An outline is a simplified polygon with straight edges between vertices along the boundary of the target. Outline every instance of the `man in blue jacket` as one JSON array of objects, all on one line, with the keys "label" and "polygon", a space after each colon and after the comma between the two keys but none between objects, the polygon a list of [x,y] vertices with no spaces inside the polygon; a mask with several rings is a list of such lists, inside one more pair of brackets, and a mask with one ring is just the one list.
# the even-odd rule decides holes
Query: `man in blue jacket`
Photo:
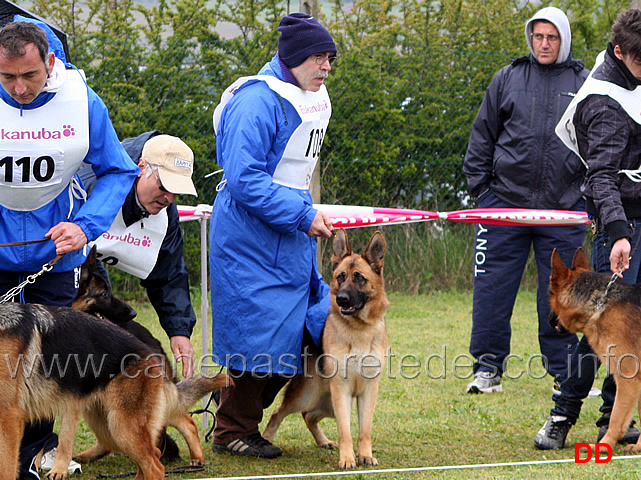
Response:
[{"label": "man in blue jacket", "polygon": [[[531,53],[513,61],[498,72],[488,88],[473,127],[464,161],[464,168],[470,194],[477,198],[479,208],[497,208],[506,207],[575,210],[585,210],[580,188],[584,168],[578,156],[563,145],[554,132],[557,122],[588,74],[582,63],[571,57],[571,34],[569,20],[559,8],[548,7],[540,10],[526,23],[525,34]],[[502,226],[481,224],[476,228],[472,326],[470,352],[477,360],[474,366],[474,379],[466,386],[469,393],[502,392],[501,380],[509,359],[511,332],[510,319],[521,279],[531,247],[535,254],[538,276],[537,304],[540,346],[544,368],[558,381],[567,376],[568,357],[577,342],[575,334],[560,335],[548,324],[549,308],[548,291],[551,252],[557,248],[565,262],[570,261],[577,247],[584,243],[585,226]]]},{"label": "man in blue jacket", "polygon": [[214,126],[217,137],[217,161],[224,169],[225,175],[219,186],[212,214],[210,240],[210,264],[213,329],[213,354],[235,379],[235,389],[222,389],[214,434],[214,451],[268,458],[281,456],[281,450],[263,438],[258,429],[263,412],[290,377],[302,373],[301,352],[305,331],[318,343],[329,309],[329,288],[323,281],[316,264],[316,236],[331,237],[331,222],[325,214],[313,208],[309,185],[331,114],[331,103],[324,84],[337,50],[330,33],[314,18],[300,12],[281,18],[278,52],[255,76],[241,78],[225,91],[214,115]]},{"label": "man in blue jacket", "polygon": [[[51,30],[42,22],[25,21],[11,22],[0,31],[0,156],[0,243],[8,243],[47,239],[52,241],[0,248],[0,294],[23,282],[28,275],[38,272],[58,255],[64,255],[55,265],[52,271],[42,275],[22,289],[16,299],[23,303],[70,306],[76,294],[79,269],[85,258],[83,247],[104,232],[113,221],[139,171],[120,144],[104,103],[87,85],[81,73],[71,65],[63,63],[64,51]],[[35,454],[56,445],[57,441],[52,429],[54,422],[42,422],[26,426],[20,453],[20,478],[39,478],[34,465]],[[98,179],[94,193],[88,201],[76,174],[83,162],[91,166]],[[49,37],[53,51],[49,51]]]}]

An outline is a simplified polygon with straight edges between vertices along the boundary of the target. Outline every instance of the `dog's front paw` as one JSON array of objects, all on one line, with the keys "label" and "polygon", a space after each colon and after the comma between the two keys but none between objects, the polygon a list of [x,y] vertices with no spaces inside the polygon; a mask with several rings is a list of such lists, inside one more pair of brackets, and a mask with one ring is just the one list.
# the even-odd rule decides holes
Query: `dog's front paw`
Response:
[{"label": "dog's front paw", "polygon": [[[607,442],[603,442],[603,439],[602,442],[598,444],[591,444],[590,447],[592,452],[596,452],[598,448],[599,455],[600,454],[608,454],[612,451],[614,444],[610,444]],[[606,443],[610,446],[610,450],[603,444]],[[581,450],[584,450],[583,446]]]},{"label": "dog's front paw", "polygon": [[377,466],[379,464],[378,463],[377,459],[370,455],[371,456],[363,456],[359,455],[359,465],[373,466]]},{"label": "dog's front paw", "polygon": [[635,444],[630,444],[626,446],[625,446],[623,450],[625,454],[633,453],[637,453],[641,452],[641,445]]},{"label": "dog's front paw", "polygon": [[356,465],[355,457],[353,455],[350,457],[341,457],[339,461],[339,468],[342,470],[348,470],[353,469],[357,466]]},{"label": "dog's front paw", "polygon": [[196,459],[192,458],[189,464],[191,466],[204,466],[205,464],[205,462],[204,458],[200,459]]},{"label": "dog's front paw", "polygon": [[46,475],[46,477],[50,480],[64,480],[67,476],[67,469],[62,470],[56,469],[54,466]]},{"label": "dog's front paw", "polygon": [[336,442],[329,440],[328,441],[319,445],[320,447],[325,449],[332,450],[338,448],[338,444]]}]

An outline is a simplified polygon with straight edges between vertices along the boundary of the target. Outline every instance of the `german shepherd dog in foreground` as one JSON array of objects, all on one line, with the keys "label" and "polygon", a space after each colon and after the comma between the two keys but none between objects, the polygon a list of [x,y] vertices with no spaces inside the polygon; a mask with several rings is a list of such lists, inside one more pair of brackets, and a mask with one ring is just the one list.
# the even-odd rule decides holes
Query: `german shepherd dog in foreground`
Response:
[{"label": "german shepherd dog in foreground", "polygon": [[[572,332],[583,332],[597,356],[614,377],[617,389],[608,429],[601,441],[613,447],[627,430],[636,405],[641,407],[641,284],[631,285],[618,280],[610,284],[612,274],[593,272],[583,249],[579,247],[574,256],[571,268],[566,267],[556,249],[552,253],[549,299],[559,325]],[[635,453],[641,451],[641,439],[635,444],[627,445],[623,450],[628,453]]]},{"label": "german shepherd dog in foreground", "polygon": [[[97,262],[96,249],[94,245],[82,267],[81,271],[78,294],[72,305],[75,309],[103,318],[117,325],[133,335],[147,345],[154,353],[159,355],[166,367],[167,376],[176,383],[177,379],[160,341],[154,337],[148,329],[139,323],[133,320],[137,314],[135,310],[122,300],[114,296],[110,284],[97,270]],[[172,420],[170,425],[176,428],[185,439],[190,451],[191,465],[203,465],[205,460],[197,428],[191,416],[187,413]],[[178,447],[173,439],[163,429],[161,433],[158,446],[162,452],[161,459],[169,461],[180,459]],[[107,452],[103,453],[97,444],[92,453],[86,452],[79,456],[82,461],[90,462],[104,456]]]},{"label": "german shepherd dog in foreground", "polygon": [[318,446],[330,449],[336,447],[335,443],[327,439],[318,422],[324,417],[336,417],[338,429],[339,469],[350,469],[356,466],[352,437],[350,429],[350,415],[353,398],[357,399],[359,426],[358,453],[358,463],[364,465],[379,465],[372,453],[372,428],[380,377],[383,373],[388,344],[384,316],[389,306],[384,287],[383,270],[386,243],[382,234],[378,231],[374,233],[362,255],[354,254],[349,244],[346,232],[341,229],[337,233],[333,243],[331,294],[331,304],[322,338],[322,355],[313,357],[305,363],[303,374],[295,377],[287,387],[282,405],[273,413],[263,435],[267,440],[272,441],[281,422],[289,414],[300,411]]},{"label": "german shepherd dog in foreground", "polygon": [[61,416],[60,439],[56,461],[48,476],[56,480],[66,477],[76,429],[82,415],[96,435],[99,447],[105,452],[120,451],[129,456],[138,466],[137,480],[163,480],[164,472],[157,443],[161,430],[175,418],[185,414],[192,404],[207,393],[233,383],[224,375],[210,377],[196,376],[175,384],[167,377],[166,365],[147,345],[114,324],[68,307],[52,307],[40,305],[8,303],[0,306],[0,480],[16,480],[19,448],[25,422]]}]

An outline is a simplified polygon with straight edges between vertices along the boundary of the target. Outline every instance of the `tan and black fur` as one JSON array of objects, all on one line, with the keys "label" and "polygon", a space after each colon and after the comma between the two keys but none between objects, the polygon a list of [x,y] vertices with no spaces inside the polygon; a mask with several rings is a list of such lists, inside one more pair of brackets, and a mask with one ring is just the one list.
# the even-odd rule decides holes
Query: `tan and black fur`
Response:
[{"label": "tan and black fur", "polygon": [[[556,249],[552,254],[551,265],[550,290],[549,294],[552,310],[556,315],[558,324],[571,332],[583,332],[598,357],[615,379],[617,390],[607,433],[600,441],[613,447],[628,429],[635,407],[641,408],[641,284],[628,284],[618,279],[608,287],[612,274],[593,272],[583,249],[579,247],[574,256],[571,268],[566,267]],[[623,449],[627,452],[634,453],[641,451],[641,439],[635,444],[628,445]]]},{"label": "tan and black fur", "polygon": [[[155,353],[163,357],[167,371],[167,376],[176,383],[177,379],[160,341],[154,337],[148,329],[139,323],[133,320],[136,316],[136,311],[125,302],[114,295],[108,281],[102,276],[97,268],[96,249],[94,245],[81,269],[79,287],[77,296],[73,303],[73,308],[105,319],[117,325],[133,335],[144,343]],[[190,451],[190,464],[195,465],[204,464],[205,460],[197,428],[191,416],[187,413],[174,419],[170,424],[178,430],[184,438]],[[164,461],[179,460],[179,448],[173,439],[163,429],[159,441],[159,447]]]},{"label": "tan and black fur", "polygon": [[56,461],[48,476],[54,479],[64,479],[72,454],[73,442],[78,423],[83,416],[97,437],[98,445],[75,458],[80,461],[96,458],[111,451],[125,452],[138,466],[137,480],[163,480],[164,472],[157,443],[161,430],[176,418],[184,415],[191,405],[207,393],[232,383],[225,375],[210,377],[196,376],[176,384],[169,378],[163,360],[139,340],[114,324],[71,308],[9,303],[0,306],[0,480],[16,480],[18,453],[25,422],[61,416],[60,439]]},{"label": "tan and black fur", "polygon": [[377,461],[372,452],[372,428],[380,378],[383,373],[388,344],[384,316],[389,306],[384,287],[383,269],[386,244],[383,235],[377,231],[371,238],[362,255],[353,253],[345,230],[338,230],[333,243],[331,294],[331,304],[322,339],[321,376],[317,370],[318,355],[308,358],[304,365],[305,372],[295,377],[287,387],[282,405],[273,413],[263,435],[267,440],[272,441],[281,422],[289,414],[300,411],[318,446],[334,449],[335,443],[327,439],[318,422],[325,417],[336,417],[338,429],[339,469],[352,469],[357,465],[350,426],[350,419],[353,400],[357,402],[359,423],[358,465],[378,465]]}]

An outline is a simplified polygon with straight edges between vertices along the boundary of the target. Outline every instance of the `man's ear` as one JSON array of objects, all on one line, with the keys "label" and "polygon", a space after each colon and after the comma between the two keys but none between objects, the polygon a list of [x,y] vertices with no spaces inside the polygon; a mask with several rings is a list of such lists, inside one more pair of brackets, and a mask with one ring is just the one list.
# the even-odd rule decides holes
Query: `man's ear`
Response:
[{"label": "man's ear", "polygon": [[623,54],[620,46],[619,45],[615,45],[613,49],[615,55],[619,60],[623,60]]},{"label": "man's ear", "polygon": [[139,177],[141,176],[146,166],[146,162],[141,156],[138,161],[138,165],[140,170]]},{"label": "man's ear", "polygon": [[48,53],[47,63],[46,68],[47,66],[47,72],[49,76],[52,72],[55,64],[55,55],[52,51]]}]

